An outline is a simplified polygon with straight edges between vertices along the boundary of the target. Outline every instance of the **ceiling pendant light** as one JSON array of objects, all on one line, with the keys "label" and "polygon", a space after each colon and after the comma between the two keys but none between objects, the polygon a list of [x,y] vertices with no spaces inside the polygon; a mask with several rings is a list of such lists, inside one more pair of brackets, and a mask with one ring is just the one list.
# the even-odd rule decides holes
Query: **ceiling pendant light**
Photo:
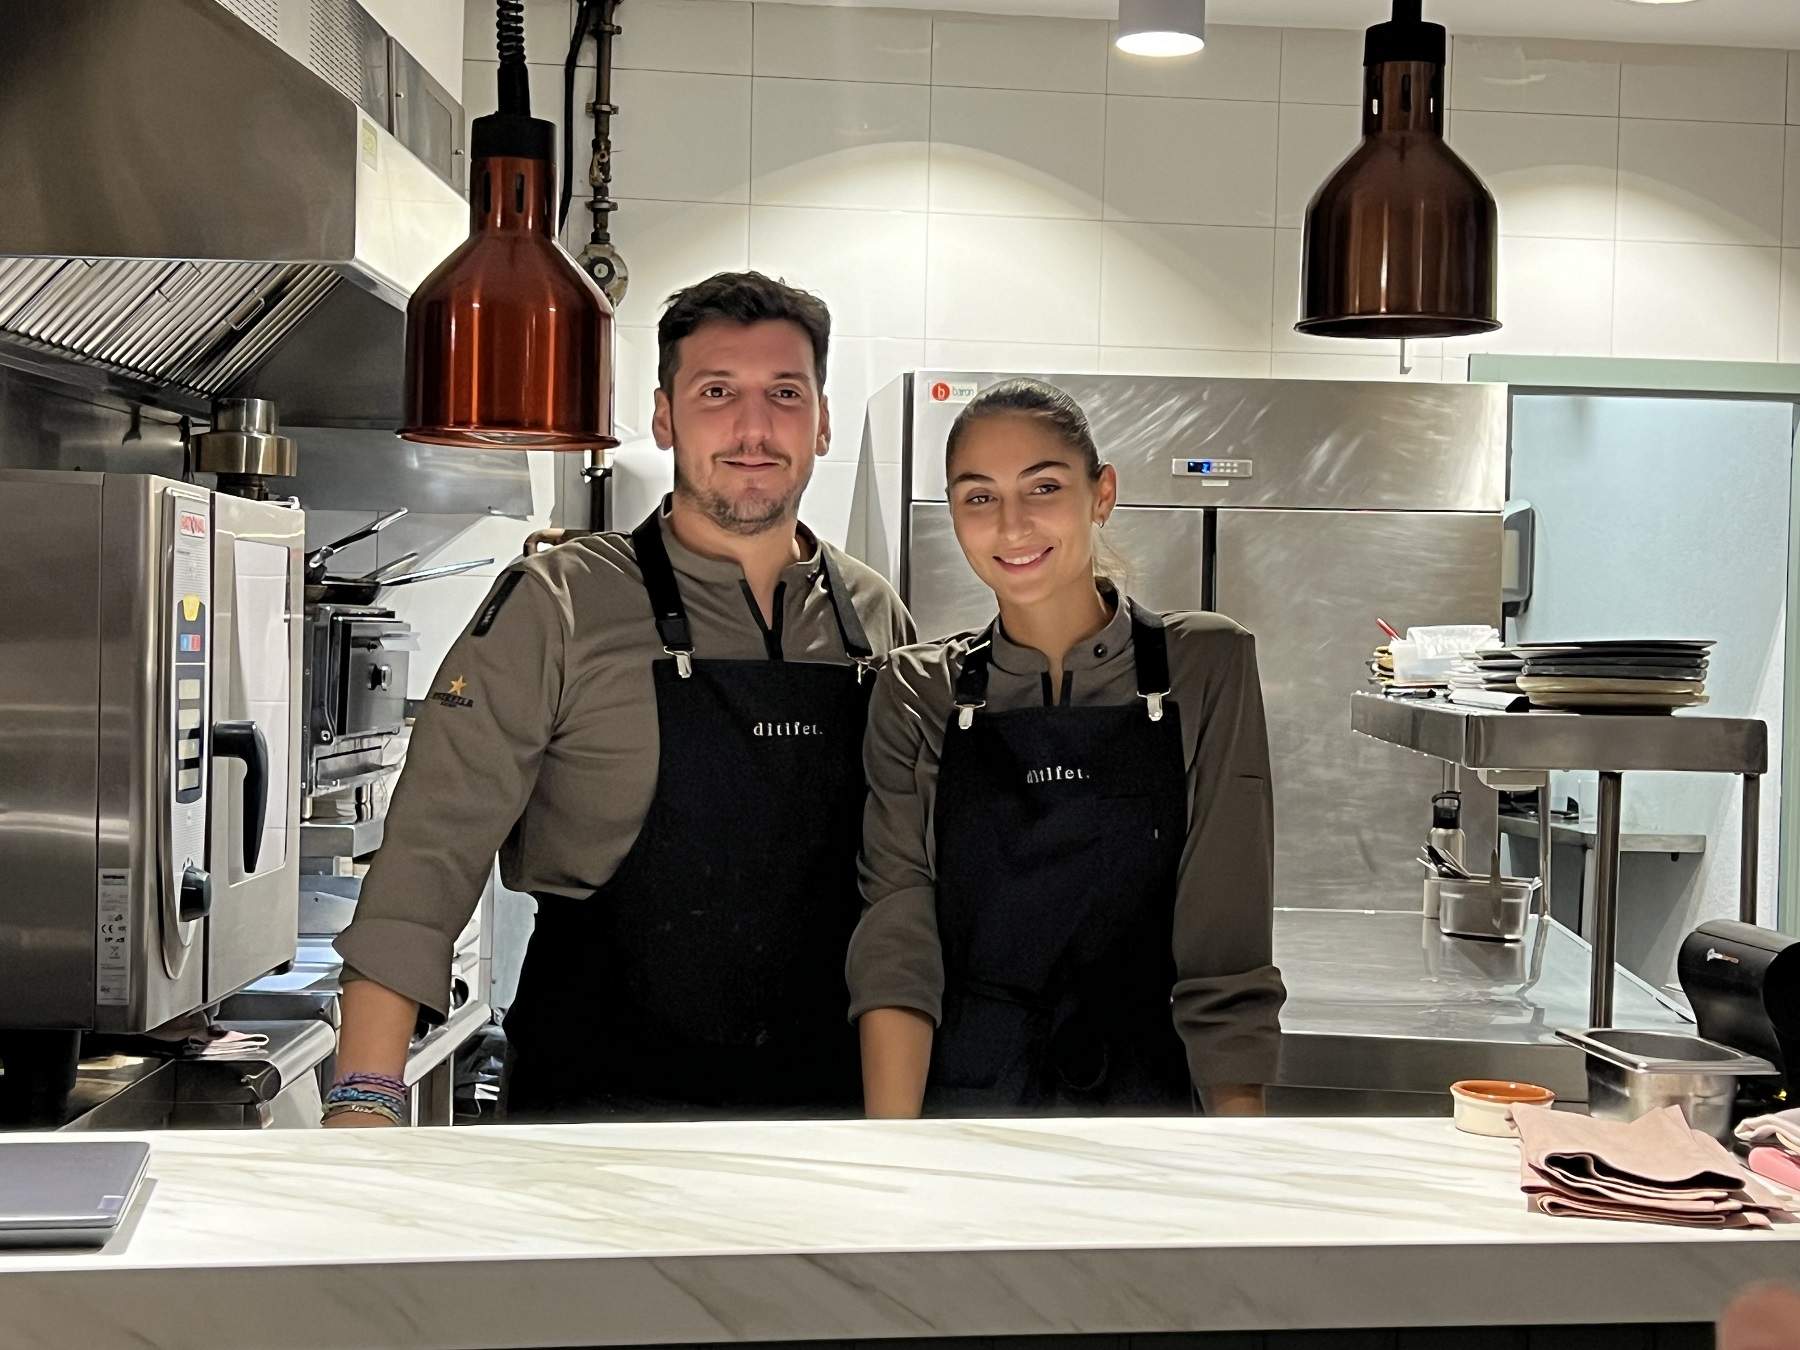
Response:
[{"label": "ceiling pendant light", "polygon": [[1193,54],[1204,48],[1205,0],[1120,0],[1116,46],[1127,53],[1150,57],[1173,57]]},{"label": "ceiling pendant light", "polygon": [[1428,338],[1474,334],[1496,330],[1497,211],[1492,197],[1475,173],[1443,141],[1446,29],[1421,21],[1421,0],[1394,0],[1392,20],[1366,30],[1362,119],[1363,141],[1314,194],[1305,215],[1302,314],[1295,328],[1305,334],[1347,338]]},{"label": "ceiling pendant light", "polygon": [[466,448],[521,450],[587,450],[617,445],[612,432],[612,309],[596,283],[575,265],[556,239],[554,124],[530,115],[521,0],[497,0],[498,112],[475,120],[471,132],[471,236],[422,282],[408,304],[405,365],[405,424],[399,434],[409,440]]}]

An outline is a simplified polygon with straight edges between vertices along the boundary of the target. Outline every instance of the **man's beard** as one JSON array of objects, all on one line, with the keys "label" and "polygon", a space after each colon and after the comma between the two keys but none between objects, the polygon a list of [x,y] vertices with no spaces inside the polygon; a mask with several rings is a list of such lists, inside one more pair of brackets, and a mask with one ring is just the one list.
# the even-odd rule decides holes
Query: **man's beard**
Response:
[{"label": "man's beard", "polygon": [[779,526],[792,514],[806,484],[797,484],[791,493],[779,496],[756,493],[743,500],[736,500],[724,494],[702,488],[686,476],[677,459],[674,477],[674,493],[696,507],[717,526],[726,532],[742,536],[754,536]]}]

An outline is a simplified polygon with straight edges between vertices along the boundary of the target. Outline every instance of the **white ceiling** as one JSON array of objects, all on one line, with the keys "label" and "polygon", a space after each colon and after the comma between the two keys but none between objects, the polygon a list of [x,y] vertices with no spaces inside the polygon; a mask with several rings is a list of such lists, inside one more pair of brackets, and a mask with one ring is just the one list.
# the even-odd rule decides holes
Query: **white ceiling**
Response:
[{"label": "white ceiling", "polygon": [[[1628,0],[1425,0],[1425,17],[1458,33],[1735,46],[1800,50],[1800,0],[1699,0],[1678,4],[1643,4]],[[1389,16],[1389,0],[1207,0],[1210,23],[1360,29]],[[800,0],[804,3],[856,4],[1010,14],[1030,14],[1109,19],[1117,15],[1117,0],[915,0]]]}]

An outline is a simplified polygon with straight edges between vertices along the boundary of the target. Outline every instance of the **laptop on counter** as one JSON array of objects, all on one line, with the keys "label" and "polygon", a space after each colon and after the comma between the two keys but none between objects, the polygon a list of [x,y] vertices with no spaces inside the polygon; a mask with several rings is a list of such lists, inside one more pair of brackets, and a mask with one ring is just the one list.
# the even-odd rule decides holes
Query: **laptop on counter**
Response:
[{"label": "laptop on counter", "polygon": [[149,1144],[135,1140],[85,1140],[54,1138],[0,1141],[0,1248],[41,1247],[101,1247],[110,1239],[133,1200],[147,1171]]}]

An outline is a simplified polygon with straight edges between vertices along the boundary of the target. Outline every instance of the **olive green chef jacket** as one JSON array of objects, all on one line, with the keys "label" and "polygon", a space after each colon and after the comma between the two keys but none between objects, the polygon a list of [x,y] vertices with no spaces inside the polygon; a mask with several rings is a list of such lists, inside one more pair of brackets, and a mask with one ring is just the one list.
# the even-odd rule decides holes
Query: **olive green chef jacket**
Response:
[{"label": "olive green chef jacket", "polygon": [[[353,921],[336,940],[349,979],[369,978],[421,1004],[429,1015],[446,1016],[453,944],[473,912],[497,849],[506,885],[518,891],[585,898],[609,879],[632,847],[653,798],[658,771],[659,733],[652,665],[665,656],[628,534],[607,533],[583,537],[514,564],[501,577],[448,654],[418,718],[386,822],[385,839],[364,880]],[[698,555],[675,539],[664,514],[663,536],[689,617],[697,659],[786,660],[849,664],[825,584],[822,551],[831,549],[877,656],[915,637],[910,618],[890,585],[871,568],[803,531],[811,555],[783,569],[772,627],[766,627],[739,565]],[[745,783],[744,793],[768,791],[771,785]]]},{"label": "olive green chef jacket", "polygon": [[[1179,704],[1187,772],[1190,824],[1179,864],[1172,939],[1176,971],[1171,1008],[1196,1085],[1274,1082],[1284,987],[1272,960],[1273,864],[1270,760],[1253,637],[1218,614],[1189,612],[1166,615],[1173,700]],[[874,1008],[900,1006],[939,1020],[945,978],[936,922],[934,812],[939,762],[957,674],[978,632],[897,650],[877,679],[864,749],[869,788],[859,872],[865,907],[846,962],[853,1019]],[[1129,609],[1121,603],[1104,629],[1066,654],[1061,702],[1076,706],[1138,703]],[[1015,644],[995,625],[986,712],[1045,705],[1050,699],[1048,664],[1041,652]]]}]

